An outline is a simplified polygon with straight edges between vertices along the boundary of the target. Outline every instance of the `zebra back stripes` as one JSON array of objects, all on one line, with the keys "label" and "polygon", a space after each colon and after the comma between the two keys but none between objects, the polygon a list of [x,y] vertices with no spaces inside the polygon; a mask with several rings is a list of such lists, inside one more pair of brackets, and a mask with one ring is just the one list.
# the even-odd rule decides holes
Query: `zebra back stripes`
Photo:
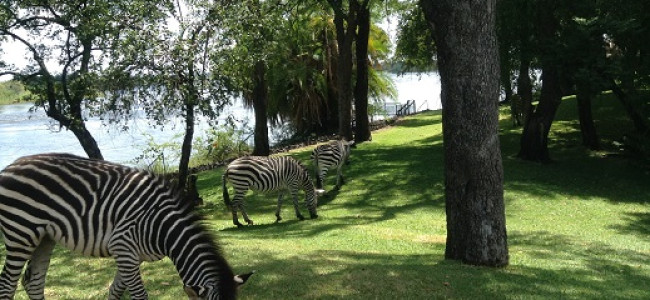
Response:
[{"label": "zebra back stripes", "polygon": [[23,284],[31,299],[42,299],[45,285],[45,279],[53,247],[55,243],[87,256],[115,257],[118,269],[109,292],[109,299],[119,299],[127,288],[132,299],[146,299],[147,295],[140,276],[139,267],[142,261],[156,261],[166,256],[170,257],[185,285],[185,289],[190,297],[205,299],[236,299],[236,286],[250,276],[235,276],[218,248],[201,224],[200,218],[192,212],[189,203],[182,203],[179,193],[161,176],[112,163],[87,159],[67,154],[43,154],[20,158],[0,172],[0,228],[3,234],[7,253],[3,270],[0,276],[0,299],[9,299],[13,297],[23,266],[28,262],[23,279]]},{"label": "zebra back stripes", "polygon": [[[233,225],[244,226],[238,221],[237,210],[241,210],[244,220],[250,225],[254,224],[245,210],[244,195],[250,189],[265,192],[280,190],[275,216],[278,222],[282,219],[280,215],[283,194],[286,189],[291,193],[296,216],[301,220],[305,219],[299,211],[297,192],[302,189],[305,193],[305,203],[310,213],[311,218],[317,218],[317,196],[309,172],[301,163],[289,156],[268,157],[264,156],[247,156],[235,160],[228,165],[224,173],[222,182],[224,201],[227,206],[231,209],[233,217]],[[235,194],[231,203],[227,187],[227,181],[233,185]]]},{"label": "zebra back stripes", "polygon": [[328,142],[328,143],[319,145],[312,151],[311,158],[313,160],[314,168],[316,175],[316,186],[319,190],[323,188],[323,182],[328,171],[335,168],[337,169],[337,178],[336,189],[339,189],[344,182],[342,171],[343,164],[348,162],[351,147],[354,147],[354,141],[337,140]]}]

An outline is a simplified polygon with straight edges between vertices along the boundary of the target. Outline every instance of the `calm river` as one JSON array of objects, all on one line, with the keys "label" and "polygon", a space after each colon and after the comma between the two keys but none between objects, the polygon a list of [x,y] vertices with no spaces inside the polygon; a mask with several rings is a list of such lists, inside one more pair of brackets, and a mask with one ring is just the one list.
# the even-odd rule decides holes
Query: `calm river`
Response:
[{"label": "calm river", "polygon": [[[0,105],[0,170],[21,156],[47,152],[65,152],[85,156],[84,152],[76,138],[71,132],[64,129],[59,131],[54,122],[46,116],[42,109],[32,113],[28,112],[32,104],[15,104],[11,105]],[[129,121],[129,131],[123,131],[113,127],[103,125],[99,119],[92,119],[87,122],[87,127],[97,141],[105,159],[119,163],[132,164],[133,160],[146,148],[148,141],[147,135],[153,137],[154,141],[159,144],[168,142],[181,143],[184,130],[182,123],[178,120],[172,121],[162,129],[153,127],[144,119]],[[408,100],[415,100],[418,111],[428,109],[435,110],[441,108],[440,99],[440,82],[437,72],[420,75],[406,75],[393,77],[398,93],[397,102],[404,103]],[[250,119],[249,125],[254,126],[254,118],[251,111],[246,110],[239,103],[227,109],[220,115],[224,117],[232,114],[238,119]],[[199,122],[195,131],[195,136],[201,136],[208,128],[207,122]]]}]

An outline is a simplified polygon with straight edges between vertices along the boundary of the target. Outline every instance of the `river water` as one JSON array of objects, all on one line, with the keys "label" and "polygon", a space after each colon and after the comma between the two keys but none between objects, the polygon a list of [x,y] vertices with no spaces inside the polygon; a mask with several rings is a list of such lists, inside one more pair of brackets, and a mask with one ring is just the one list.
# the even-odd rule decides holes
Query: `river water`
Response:
[{"label": "river water", "polygon": [[[26,155],[49,152],[65,152],[85,156],[85,153],[73,133],[64,129],[59,130],[55,122],[48,118],[42,108],[34,112],[29,112],[32,104],[24,104],[0,105],[0,170],[19,157]],[[87,123],[87,127],[95,138],[106,160],[127,164],[133,164],[134,159],[142,154],[151,138],[156,144],[169,143],[182,143],[182,135],[185,130],[181,120],[172,120],[163,128],[153,126],[144,118],[129,121],[129,129],[125,131],[118,128],[105,125],[98,118],[91,118]],[[440,99],[440,81],[437,73],[429,73],[421,75],[411,74],[392,77],[398,92],[397,103],[405,103],[409,100],[415,100],[417,111],[429,109],[436,110],[441,108]],[[237,103],[223,111],[221,121],[231,114],[238,120],[249,120],[249,127],[254,125],[253,113]],[[203,136],[205,131],[209,129],[207,122],[198,122],[195,131],[195,138]]]}]

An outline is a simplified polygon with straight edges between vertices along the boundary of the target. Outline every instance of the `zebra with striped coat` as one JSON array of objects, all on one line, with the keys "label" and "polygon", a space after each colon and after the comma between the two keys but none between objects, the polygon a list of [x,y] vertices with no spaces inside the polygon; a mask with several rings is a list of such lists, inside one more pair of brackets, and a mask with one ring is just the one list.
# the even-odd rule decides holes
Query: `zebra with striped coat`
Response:
[{"label": "zebra with striped coat", "polygon": [[342,172],[343,164],[349,164],[350,149],[354,147],[354,141],[337,140],[328,142],[328,143],[319,145],[312,151],[311,158],[313,160],[314,168],[316,175],[316,187],[321,190],[323,187],[325,177],[328,171],[335,168],[337,169],[337,176],[336,189],[339,189],[344,182],[344,178]]},{"label": "zebra with striped coat", "polygon": [[[239,227],[243,226],[238,219],[237,210],[241,211],[245,221],[250,225],[254,223],[248,216],[245,209],[244,200],[245,193],[250,189],[263,192],[280,191],[276,212],[276,223],[282,220],[280,215],[283,195],[287,189],[291,194],[297,219],[305,220],[299,210],[298,197],[298,191],[302,189],[305,193],[305,202],[312,219],[317,218],[317,195],[320,191],[315,190],[308,170],[299,162],[293,158],[288,156],[269,157],[265,156],[245,156],[232,161],[227,167],[223,176],[223,195],[225,204],[232,210],[233,223]],[[227,187],[227,181],[233,185],[235,194],[231,203]]]},{"label": "zebra with striped coat", "polygon": [[132,299],[148,299],[142,282],[139,267],[142,261],[156,261],[166,256],[171,259],[185,285],[185,291],[190,299],[235,299],[238,285],[244,283],[250,274],[235,276],[214,242],[201,224],[200,218],[192,212],[190,203],[182,203],[179,193],[164,178],[151,173],[103,161],[87,159],[67,154],[43,154],[20,158],[0,172],[0,224],[6,248],[6,259],[0,278],[0,299],[12,299],[23,267],[27,263],[22,282],[30,299],[43,299],[46,275],[55,243],[86,256],[113,257],[117,264],[117,272],[110,287],[108,299],[119,299],[127,288]]}]

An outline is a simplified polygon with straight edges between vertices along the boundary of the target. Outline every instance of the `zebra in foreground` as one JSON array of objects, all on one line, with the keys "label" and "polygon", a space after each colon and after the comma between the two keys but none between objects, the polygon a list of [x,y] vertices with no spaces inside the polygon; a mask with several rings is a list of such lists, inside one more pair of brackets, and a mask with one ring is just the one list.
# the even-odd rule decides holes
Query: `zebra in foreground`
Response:
[{"label": "zebra in foreground", "polygon": [[243,284],[252,273],[235,276],[216,245],[202,225],[199,217],[193,213],[189,204],[182,201],[179,192],[160,176],[109,162],[87,159],[67,154],[42,154],[20,158],[0,172],[0,224],[6,248],[6,259],[0,278],[0,299],[11,299],[14,295],[23,266],[28,263],[22,282],[30,299],[43,299],[46,275],[55,243],[86,256],[113,257],[117,264],[117,272],[110,287],[109,299],[119,299],[127,288],[132,299],[148,299],[142,282],[139,267],[142,261],[156,261],[166,256],[170,257],[185,285],[184,289],[190,299],[235,299],[238,285]]},{"label": "zebra in foreground", "polygon": [[[301,188],[305,193],[305,202],[312,219],[317,218],[317,195],[320,191],[315,190],[309,172],[300,162],[289,156],[270,157],[262,156],[247,156],[232,161],[227,167],[223,177],[223,195],[225,204],[232,210],[233,223],[239,227],[243,226],[238,219],[237,210],[241,210],[244,219],[249,225],[253,225],[253,221],[247,215],[244,203],[244,196],[248,189],[266,192],[280,190],[276,212],[276,223],[282,220],[280,215],[284,191],[289,190],[293,198],[293,203],[297,219],[305,220],[299,210],[298,197],[298,192]],[[226,185],[228,181],[233,185],[235,194],[231,203]]]},{"label": "zebra in foreground", "polygon": [[349,164],[350,147],[354,147],[354,141],[337,140],[328,142],[328,143],[319,145],[312,151],[311,158],[313,160],[314,168],[316,175],[316,187],[321,190],[323,187],[325,177],[328,171],[335,168],[337,169],[337,176],[336,189],[339,189],[344,182],[343,174],[342,172],[343,164]]}]

